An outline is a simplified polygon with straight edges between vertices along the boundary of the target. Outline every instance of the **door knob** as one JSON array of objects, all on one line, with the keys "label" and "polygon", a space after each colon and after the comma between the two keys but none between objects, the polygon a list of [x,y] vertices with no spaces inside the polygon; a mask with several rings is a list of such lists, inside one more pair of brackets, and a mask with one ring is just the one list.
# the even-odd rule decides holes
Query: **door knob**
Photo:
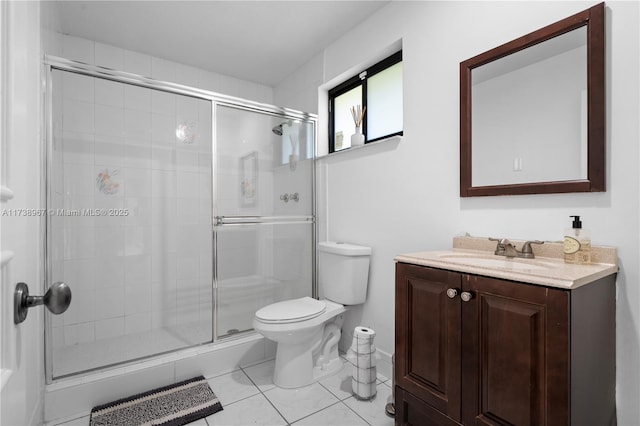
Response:
[{"label": "door knob", "polygon": [[53,284],[47,291],[44,296],[29,296],[28,284],[21,282],[17,284],[14,294],[14,323],[19,324],[25,320],[28,312],[28,308],[44,304],[51,313],[56,314],[60,314],[66,311],[71,302],[71,291],[68,285],[64,282],[58,281]]},{"label": "door knob", "polygon": [[470,301],[473,297],[473,293],[467,292],[462,292],[460,296],[463,301],[466,302]]},{"label": "door knob", "polygon": [[454,288],[448,288],[446,292],[447,296],[452,299],[456,297],[458,293],[458,290]]}]

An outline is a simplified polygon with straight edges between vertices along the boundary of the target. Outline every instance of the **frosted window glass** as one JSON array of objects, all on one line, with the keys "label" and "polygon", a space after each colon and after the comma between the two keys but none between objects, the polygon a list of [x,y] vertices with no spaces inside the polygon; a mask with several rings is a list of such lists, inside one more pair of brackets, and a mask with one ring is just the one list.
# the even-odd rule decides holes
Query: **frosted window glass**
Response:
[{"label": "frosted window glass", "polygon": [[400,132],[403,130],[402,62],[400,62],[368,78],[367,83],[367,140],[371,140]]},{"label": "frosted window glass", "polygon": [[351,107],[357,106],[362,104],[362,86],[359,86],[335,98],[334,109],[334,142],[335,152],[347,148],[351,146],[351,135],[355,133],[355,125],[350,111]]}]

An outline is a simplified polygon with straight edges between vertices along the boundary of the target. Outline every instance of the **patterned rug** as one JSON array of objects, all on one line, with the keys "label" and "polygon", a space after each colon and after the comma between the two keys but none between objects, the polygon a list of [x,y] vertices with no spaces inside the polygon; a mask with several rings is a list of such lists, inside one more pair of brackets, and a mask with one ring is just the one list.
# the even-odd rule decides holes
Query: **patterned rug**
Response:
[{"label": "patterned rug", "polygon": [[95,407],[91,410],[90,426],[101,426],[160,425],[175,426],[187,424],[215,413],[223,409],[218,399],[202,375],[185,381],[139,394]]}]

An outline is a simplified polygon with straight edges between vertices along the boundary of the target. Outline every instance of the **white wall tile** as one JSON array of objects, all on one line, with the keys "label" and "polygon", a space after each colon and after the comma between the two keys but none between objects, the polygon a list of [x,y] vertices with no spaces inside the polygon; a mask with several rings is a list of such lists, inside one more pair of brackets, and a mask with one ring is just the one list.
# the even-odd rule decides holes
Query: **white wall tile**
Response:
[{"label": "white wall tile", "polygon": [[117,317],[108,319],[96,321],[95,324],[95,336],[96,340],[110,339],[118,337],[125,335],[125,330],[124,317]]},{"label": "white wall tile", "polygon": [[96,257],[101,258],[105,257],[107,258],[119,256],[123,256],[125,253],[125,228],[121,226],[100,226],[95,228],[95,253]]},{"label": "white wall tile", "polygon": [[89,165],[75,164],[67,164],[64,168],[64,194],[70,196],[92,196],[94,192],[94,182],[93,167]]},{"label": "white wall tile", "polygon": [[153,145],[152,148],[152,163],[151,168],[159,170],[176,170],[177,160],[177,150],[172,147],[165,147]]},{"label": "white wall tile", "polygon": [[153,253],[152,258],[152,282],[156,283],[165,280],[171,282],[175,281],[177,278],[177,260],[174,253],[167,252],[163,252]]},{"label": "white wall tile", "polygon": [[149,145],[146,146],[142,145],[135,145],[132,143],[126,145],[125,150],[125,159],[124,163],[125,167],[130,168],[135,168],[150,169],[152,162],[152,147]]},{"label": "white wall tile", "polygon": [[114,82],[109,80],[96,78],[95,81],[95,102],[98,104],[107,105],[122,108],[124,104],[124,85],[122,83]]},{"label": "white wall tile", "polygon": [[[177,235],[177,251],[180,256],[185,255],[197,255],[200,249],[199,241],[201,240],[201,236],[202,228],[197,225],[187,225],[182,223],[178,215],[178,221],[179,223]],[[195,262],[195,268],[193,272],[197,274],[197,256]],[[183,276],[179,272],[179,277]],[[180,264],[180,258],[179,260],[179,266]]]},{"label": "white wall tile", "polygon": [[170,147],[175,146],[176,140],[176,136],[175,117],[171,115],[153,113],[152,116],[151,128],[152,134],[152,138],[154,145],[158,145],[166,147]]},{"label": "white wall tile", "polygon": [[127,197],[125,200],[125,209],[129,212],[125,219],[126,226],[140,226],[151,225],[152,209],[152,202],[150,197]]},{"label": "white wall tile", "polygon": [[178,63],[174,65],[175,79],[176,83],[188,86],[195,87],[199,87],[199,69],[181,64]]},{"label": "white wall tile", "polygon": [[124,114],[122,108],[120,108],[104,105],[97,104],[95,107],[95,130],[96,134],[110,135],[120,137],[124,137]]},{"label": "white wall tile", "polygon": [[76,37],[65,35],[62,40],[63,46],[63,56],[68,59],[94,65],[94,44],[92,41]]},{"label": "white wall tile", "polygon": [[[177,223],[177,202],[175,197],[164,197],[160,196],[156,197],[152,197],[152,211],[151,222],[153,226],[161,225],[165,226],[175,224]],[[156,184],[156,180],[153,180],[154,189]]]},{"label": "white wall tile", "polygon": [[125,255],[131,256],[147,254],[151,255],[151,227],[147,226],[136,226],[132,227],[126,227]]},{"label": "white wall tile", "polygon": [[176,167],[179,172],[199,172],[199,155],[197,152],[189,151],[182,149],[176,149]]},{"label": "white wall tile", "polygon": [[182,225],[194,225],[198,223],[199,217],[199,200],[192,198],[178,198],[177,205],[177,218],[178,222]]},{"label": "white wall tile", "polygon": [[94,47],[95,55],[95,65],[96,65],[117,70],[123,70],[124,66],[124,50],[120,48],[96,42]]},{"label": "white wall tile", "polygon": [[199,194],[198,183],[199,185],[199,174],[192,172],[185,172],[177,171],[177,192],[181,197],[188,198],[198,198]]},{"label": "white wall tile", "polygon": [[155,90],[153,90],[151,95],[152,97],[152,111],[153,113],[169,115],[174,116],[176,112],[176,104],[177,96],[173,94],[166,92]]},{"label": "white wall tile", "polygon": [[90,322],[88,323],[78,324],[66,326],[64,328],[64,341],[66,346],[73,345],[80,343],[90,342],[95,340],[94,323]]},{"label": "white wall tile", "polygon": [[152,322],[151,313],[143,313],[139,314],[127,315],[125,318],[125,334],[133,334],[147,332],[152,329]]},{"label": "white wall tile", "polygon": [[90,227],[94,225],[94,216],[84,213],[89,209],[93,209],[95,205],[93,196],[66,196],[64,199],[64,209],[67,210],[74,211],[71,213],[65,212],[64,217],[57,216],[53,219],[62,219],[63,226],[66,228],[86,227]]},{"label": "white wall tile", "polygon": [[[64,261],[64,271],[62,280],[71,288],[72,292],[77,288],[81,288],[85,291],[89,291],[95,289],[94,278],[95,278],[94,271],[95,266],[93,257],[88,259],[72,259]],[[55,280],[60,279],[56,277]]]},{"label": "white wall tile", "polygon": [[[118,173],[113,178],[121,185],[119,193],[116,195],[106,195],[101,193],[97,194],[94,200],[95,209],[107,210],[114,209],[119,210],[124,208],[124,198],[122,195],[122,184],[123,180],[121,177],[119,169],[115,169],[111,173]],[[111,215],[109,214],[105,215],[101,215],[94,217],[94,224],[98,227],[121,227],[125,225],[126,221],[126,217],[117,215]]]},{"label": "white wall tile", "polygon": [[96,320],[100,320],[125,316],[124,315],[124,300],[125,295],[124,290],[124,286],[120,286],[116,287],[100,287],[96,288],[96,303],[95,316]]},{"label": "white wall tile", "polygon": [[124,286],[125,282],[125,258],[121,256],[115,256],[111,257],[102,257],[95,260],[95,288],[101,288],[119,286]]},{"label": "white wall tile", "polygon": [[124,52],[124,71],[140,75],[147,77],[151,77],[151,57],[148,55],[132,51],[126,50]]},{"label": "white wall tile", "polygon": [[175,171],[155,170],[151,170],[152,182],[152,186],[151,191],[152,197],[158,197],[169,198],[177,196],[177,175]]},{"label": "white wall tile", "polygon": [[127,197],[143,197],[147,196],[151,193],[152,185],[152,175],[150,170],[146,169],[124,168],[125,184],[125,190],[124,192]]},{"label": "white wall tile", "polygon": [[141,110],[139,111],[151,112],[151,98],[153,90],[137,86],[126,84],[128,85],[124,85],[125,107],[126,109]]},{"label": "white wall tile", "polygon": [[95,141],[95,164],[101,166],[109,166],[112,168],[122,167],[124,164],[124,144],[116,142],[103,142]]},{"label": "white wall tile", "polygon": [[125,315],[129,315],[143,313],[150,313],[152,310],[152,302],[151,297],[152,289],[152,285],[150,282],[137,285],[127,285],[125,289]]},{"label": "white wall tile", "polygon": [[63,102],[63,130],[68,131],[90,134],[94,132],[94,107],[93,103],[77,101],[69,99],[65,99]]},{"label": "white wall tile", "polygon": [[176,73],[176,63],[160,58],[152,57],[151,66],[152,78],[162,81],[175,81]]},{"label": "white wall tile", "polygon": [[144,254],[146,255],[133,255],[125,257],[125,283],[136,285],[151,282],[151,255]]},{"label": "white wall tile", "polygon": [[82,284],[71,287],[71,283],[67,283],[72,290],[73,302],[69,307],[67,311],[62,315],[65,327],[66,326],[73,324],[85,323],[94,321],[95,303],[95,291],[90,287],[86,289],[82,287]]},{"label": "white wall tile", "polygon": [[177,277],[180,279],[189,279],[198,280],[199,258],[197,254],[190,255],[178,253],[176,266],[177,270]]},{"label": "white wall tile", "polygon": [[94,158],[94,138],[92,134],[69,132],[63,132],[62,141],[63,161],[66,163],[71,163],[84,164],[88,165],[93,164]]},{"label": "white wall tile", "polygon": [[125,135],[132,143],[139,144],[150,144],[152,133],[152,120],[151,113],[143,111],[130,110],[128,108],[125,112]]},{"label": "white wall tile", "polygon": [[94,78],[91,77],[69,72],[61,72],[62,78],[62,88],[61,92],[63,98],[87,102],[94,102]]}]

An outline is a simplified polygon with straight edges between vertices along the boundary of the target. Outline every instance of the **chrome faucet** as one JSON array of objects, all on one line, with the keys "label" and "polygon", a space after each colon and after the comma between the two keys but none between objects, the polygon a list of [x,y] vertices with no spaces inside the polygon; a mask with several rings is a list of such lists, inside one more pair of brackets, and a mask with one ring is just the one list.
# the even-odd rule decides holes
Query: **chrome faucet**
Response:
[{"label": "chrome faucet", "polygon": [[517,250],[515,246],[506,238],[501,239],[489,238],[489,240],[497,242],[496,248],[494,254],[511,258],[515,257],[524,258],[535,258],[533,251],[530,244],[544,244],[544,242],[538,240],[526,241],[523,245],[521,251]]}]

